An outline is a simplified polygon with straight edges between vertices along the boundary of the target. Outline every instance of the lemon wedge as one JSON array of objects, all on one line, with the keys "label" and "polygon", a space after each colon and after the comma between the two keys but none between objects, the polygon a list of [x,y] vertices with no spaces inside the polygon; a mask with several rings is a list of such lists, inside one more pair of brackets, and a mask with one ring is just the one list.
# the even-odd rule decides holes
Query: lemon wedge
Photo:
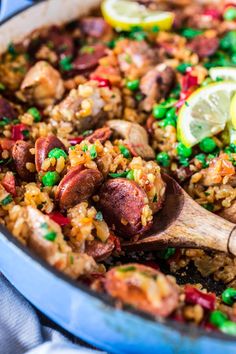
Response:
[{"label": "lemon wedge", "polygon": [[221,79],[225,81],[236,81],[236,67],[214,67],[209,70],[209,74],[212,80],[216,81],[217,79]]},{"label": "lemon wedge", "polygon": [[[234,96],[236,89],[236,82],[230,81],[223,81],[210,84],[208,86],[197,89],[194,93],[190,95],[180,110],[178,117],[177,128],[178,139],[186,146],[190,147],[197,144],[206,137],[215,135],[224,130],[226,124],[230,119],[231,115],[230,114],[233,99],[235,103],[236,108],[236,96]],[[236,122],[236,114],[235,116],[235,124]]]},{"label": "lemon wedge", "polygon": [[130,31],[132,27],[139,26],[146,30],[151,30],[154,26],[158,26],[159,30],[169,30],[172,26],[174,19],[174,14],[170,12],[153,11],[135,1],[125,0],[104,0],[101,6],[102,12],[105,19],[110,25],[118,30]]}]

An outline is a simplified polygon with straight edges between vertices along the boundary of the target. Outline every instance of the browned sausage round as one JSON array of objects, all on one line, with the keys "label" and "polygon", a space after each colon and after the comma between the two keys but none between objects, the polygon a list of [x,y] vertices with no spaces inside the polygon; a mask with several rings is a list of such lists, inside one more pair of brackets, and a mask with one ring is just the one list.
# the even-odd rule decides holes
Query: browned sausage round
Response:
[{"label": "browned sausage round", "polygon": [[79,203],[88,199],[93,195],[97,188],[101,185],[103,178],[102,174],[98,170],[92,169],[86,169],[81,166],[76,166],[69,171],[64,177],[59,184],[57,188],[56,199],[58,199],[59,203],[61,209],[67,209],[72,207]]},{"label": "browned sausage round", "polygon": [[96,140],[98,140],[102,143],[109,139],[112,133],[111,129],[108,127],[102,127],[104,128],[100,128],[94,131],[90,136],[86,137],[86,140],[93,144]]},{"label": "browned sausage round", "polygon": [[83,33],[86,35],[96,38],[100,38],[109,31],[111,30],[110,26],[108,25],[102,17],[87,17],[80,20],[80,27]]},{"label": "browned sausage round", "polygon": [[128,237],[145,231],[150,228],[151,224],[149,222],[144,228],[141,223],[142,209],[146,205],[147,197],[146,193],[140,188],[136,182],[123,178],[117,178],[115,179],[111,179],[105,182],[99,193],[99,208],[101,208],[106,222],[112,226],[114,225],[116,229],[116,233],[121,235],[124,237]]},{"label": "browned sausage round", "polygon": [[52,135],[51,136],[38,138],[35,143],[35,163],[37,172],[41,171],[42,164],[44,161],[48,156],[48,154],[52,149],[57,148],[64,149],[62,150],[66,151],[66,149],[64,145],[56,136]]},{"label": "browned sausage round", "polygon": [[177,307],[178,305],[179,294],[177,285],[174,282],[171,277],[166,276],[159,271],[147,266],[136,264],[127,264],[112,269],[106,274],[105,283],[105,290],[113,297],[140,310],[156,316],[165,317],[169,316]]},{"label": "browned sausage round", "polygon": [[198,35],[190,42],[188,46],[190,50],[197,54],[200,58],[208,57],[214,55],[217,50],[219,46],[219,39],[217,38],[208,38],[203,35]]},{"label": "browned sausage round", "polygon": [[109,257],[114,249],[115,248],[115,244],[113,239],[109,238],[108,239],[106,242],[103,242],[98,240],[94,240],[90,242],[87,243],[85,252],[90,256],[91,256],[97,261],[102,261]]},{"label": "browned sausage round", "polygon": [[91,53],[80,53],[74,61],[73,64],[73,69],[76,70],[81,71],[93,69],[97,64],[98,66],[99,59],[106,55],[106,47],[102,44],[97,44],[97,45],[90,47],[93,48],[93,49]]},{"label": "browned sausage round", "polygon": [[31,162],[29,163],[34,163],[34,156],[29,152],[32,147],[30,143],[22,140],[18,140],[14,145],[12,151],[12,157],[18,174],[22,179],[26,181],[30,181],[34,180],[34,173],[30,172],[26,167],[26,163]]},{"label": "browned sausage round", "polygon": [[50,30],[45,39],[48,43],[52,44],[52,50],[55,50],[61,57],[66,56],[73,56],[74,50],[74,45],[72,36],[62,31],[59,27],[55,26],[52,26]]}]

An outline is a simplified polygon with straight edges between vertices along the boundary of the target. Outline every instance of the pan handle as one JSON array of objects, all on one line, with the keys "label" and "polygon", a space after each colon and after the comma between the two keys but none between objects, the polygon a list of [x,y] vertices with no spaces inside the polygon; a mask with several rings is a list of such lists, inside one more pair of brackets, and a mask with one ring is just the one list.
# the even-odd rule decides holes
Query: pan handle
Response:
[{"label": "pan handle", "polygon": [[27,8],[31,6],[35,3],[39,1],[36,0],[1,0],[0,15],[0,24],[16,14]]}]

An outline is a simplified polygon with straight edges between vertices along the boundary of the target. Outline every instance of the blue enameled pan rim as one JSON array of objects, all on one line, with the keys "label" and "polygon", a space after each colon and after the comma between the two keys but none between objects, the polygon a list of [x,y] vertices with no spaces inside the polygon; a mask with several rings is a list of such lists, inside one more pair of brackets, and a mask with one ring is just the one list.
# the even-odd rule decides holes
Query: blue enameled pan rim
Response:
[{"label": "blue enameled pan rim", "polygon": [[[73,287],[90,295],[100,300],[104,303],[111,308],[115,308],[115,300],[106,294],[97,292],[93,290],[85,284],[79,282],[70,278],[66,275],[59,271],[49,264],[43,259],[34,253],[28,248],[22,244],[9,232],[9,230],[2,225],[0,225],[0,233],[10,242],[22,252],[24,253],[34,261],[44,268],[54,276],[60,278],[64,282],[69,283]],[[178,331],[186,336],[190,335],[193,336],[204,337],[208,337],[229,342],[235,342],[236,340],[234,337],[220,332],[208,332],[205,330],[196,326],[178,322],[174,320],[170,319],[154,318],[154,317],[143,312],[132,308],[127,306],[122,307],[122,311],[127,312],[140,317],[145,320],[148,320],[155,323],[157,322],[163,324],[163,325]]]}]

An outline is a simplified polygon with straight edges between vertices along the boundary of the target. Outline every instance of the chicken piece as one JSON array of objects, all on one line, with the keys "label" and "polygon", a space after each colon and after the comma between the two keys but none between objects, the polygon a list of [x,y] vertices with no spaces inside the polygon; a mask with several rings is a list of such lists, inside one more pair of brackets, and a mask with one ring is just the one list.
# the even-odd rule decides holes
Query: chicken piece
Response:
[{"label": "chicken piece", "polygon": [[27,222],[31,231],[27,242],[29,247],[37,254],[47,261],[51,265],[62,271],[73,279],[77,279],[81,275],[94,272],[98,272],[98,267],[93,258],[86,254],[82,253],[73,253],[71,248],[67,244],[64,239],[60,226],[55,222],[38,210],[28,205],[27,210]]},{"label": "chicken piece", "polygon": [[166,98],[175,84],[176,78],[175,71],[170,67],[165,64],[160,64],[154,68],[148,71],[142,78],[140,84],[140,88],[142,93],[146,96],[142,104],[143,109],[148,112],[152,110],[154,104],[162,98]]},{"label": "chicken piece", "polygon": [[60,75],[58,71],[45,61],[39,61],[28,71],[21,85],[21,90],[24,96],[28,101],[36,104],[40,106],[45,107],[54,103],[58,100],[62,98],[64,91],[64,85]]},{"label": "chicken piece", "polygon": [[111,120],[107,122],[107,125],[118,135],[122,137],[130,148],[132,152],[135,156],[140,156],[144,159],[154,159],[155,155],[154,151],[148,143],[148,135],[145,129],[137,123],[133,123],[123,120],[115,119],[117,120]]},{"label": "chicken piece", "polygon": [[157,56],[155,50],[148,45],[145,41],[136,41],[125,39],[118,42],[114,51],[118,57],[118,62],[121,70],[125,75],[131,79],[138,78],[142,77],[150,67],[153,67],[157,62]]},{"label": "chicken piece", "polygon": [[78,89],[72,89],[67,97],[54,108],[51,115],[51,121],[52,125],[56,126],[62,122],[70,122],[75,128],[80,133],[86,130],[91,129],[99,123],[103,121],[105,114],[102,110],[105,104],[104,100],[101,96],[101,93],[97,83],[93,81],[79,86]]},{"label": "chicken piece", "polygon": [[203,185],[206,186],[211,186],[213,185],[222,183],[224,177],[230,177],[234,175],[235,173],[235,169],[227,154],[222,153],[219,157],[212,160],[209,167],[208,168],[203,170],[202,172],[203,176]]},{"label": "chicken piece", "polygon": [[31,206],[27,206],[27,212],[28,216],[27,221],[31,230],[28,240],[28,246],[37,254],[46,260],[50,264],[58,269],[62,270],[66,267],[67,259],[66,253],[70,250],[66,244],[64,238],[62,234],[61,227],[55,222],[41,212],[35,208]]}]

